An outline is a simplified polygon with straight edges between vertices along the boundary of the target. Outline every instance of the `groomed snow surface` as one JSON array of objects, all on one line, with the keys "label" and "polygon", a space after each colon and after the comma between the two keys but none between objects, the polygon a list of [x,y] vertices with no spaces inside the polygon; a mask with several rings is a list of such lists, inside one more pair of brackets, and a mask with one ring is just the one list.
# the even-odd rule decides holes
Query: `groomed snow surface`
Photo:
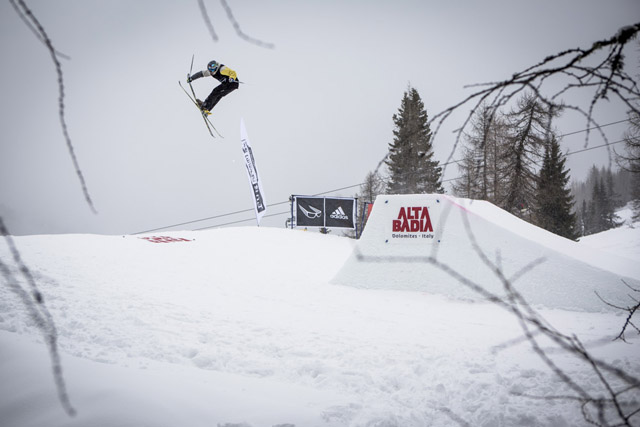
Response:
[{"label": "groomed snow surface", "polygon": [[[573,394],[545,365],[526,342],[516,318],[498,306],[455,294],[422,290],[372,289],[334,284],[333,279],[353,252],[353,239],[296,230],[249,227],[140,236],[67,235],[14,237],[14,241],[35,279],[56,324],[64,379],[77,416],[69,418],[59,402],[44,341],[21,300],[3,280],[0,291],[0,425],[9,427],[48,426],[203,426],[246,427],[275,426],[404,426],[569,426],[585,424],[578,402],[535,398]],[[640,341],[637,334],[627,333],[627,343],[612,340],[619,334],[627,315],[612,308],[571,310],[540,304],[536,310],[559,331],[577,336],[594,355],[638,377],[640,373]],[[637,266],[640,261],[640,224],[627,223],[623,228],[591,236],[578,243],[584,259],[601,251]],[[550,356],[589,392],[601,389],[591,368],[548,345]],[[504,219],[500,239],[519,238],[538,239],[529,226]],[[561,261],[538,265],[548,279],[539,287],[555,287]],[[0,248],[0,259],[19,272],[4,241]],[[539,230],[543,242],[549,240],[546,232]],[[442,260],[455,266],[456,259]],[[492,280],[490,275],[473,280]]]}]

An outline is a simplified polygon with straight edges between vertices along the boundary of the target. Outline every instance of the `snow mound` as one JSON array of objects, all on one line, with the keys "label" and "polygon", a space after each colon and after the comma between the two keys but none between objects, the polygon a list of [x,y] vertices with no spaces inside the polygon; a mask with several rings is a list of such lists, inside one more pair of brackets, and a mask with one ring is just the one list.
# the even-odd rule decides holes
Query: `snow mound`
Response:
[{"label": "snow mound", "polygon": [[[640,266],[637,262],[560,237],[526,222],[487,202],[456,198],[443,195],[398,195],[394,196],[378,196],[366,228],[351,256],[331,283],[374,289],[393,289],[416,290],[445,295],[449,297],[476,300],[484,297],[460,281],[448,268],[472,281],[487,292],[500,297],[505,297],[505,288],[494,270],[499,269],[530,304],[554,308],[593,311],[612,309],[601,298],[613,304],[624,304],[628,299],[628,289],[623,282],[637,287],[640,279]],[[394,221],[401,221],[410,212],[420,212],[421,206],[428,207],[433,233],[410,232],[406,230],[393,233]]]},{"label": "snow mound", "polygon": [[625,258],[629,259],[629,264],[639,265],[640,261],[640,222],[634,222],[632,218],[633,214],[629,206],[615,213],[620,217],[623,222],[622,226],[618,228],[587,236],[580,239],[580,243],[591,248],[599,250]]}]

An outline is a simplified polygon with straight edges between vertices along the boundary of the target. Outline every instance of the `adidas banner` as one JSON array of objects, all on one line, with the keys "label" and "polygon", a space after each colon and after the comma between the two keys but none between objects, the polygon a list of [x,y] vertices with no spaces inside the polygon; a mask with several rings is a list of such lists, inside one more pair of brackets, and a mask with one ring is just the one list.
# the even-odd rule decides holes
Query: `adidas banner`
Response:
[{"label": "adidas banner", "polygon": [[314,227],[343,228],[354,229],[356,224],[355,220],[356,212],[356,199],[352,198],[331,198],[307,196],[292,196],[293,200],[293,210],[295,213],[295,225],[302,227]]},{"label": "adidas banner", "polygon": [[325,226],[329,228],[347,228],[351,229],[355,228],[355,222],[356,210],[355,208],[356,202],[354,198],[349,199],[327,198],[325,200],[325,209],[326,215],[325,222]]}]

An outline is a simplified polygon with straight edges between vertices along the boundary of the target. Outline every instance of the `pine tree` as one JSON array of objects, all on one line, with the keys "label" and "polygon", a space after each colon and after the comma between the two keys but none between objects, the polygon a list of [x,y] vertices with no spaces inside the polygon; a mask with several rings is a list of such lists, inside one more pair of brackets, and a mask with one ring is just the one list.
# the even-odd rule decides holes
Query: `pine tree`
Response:
[{"label": "pine tree", "polygon": [[462,158],[457,164],[459,172],[459,176],[453,184],[453,192],[458,197],[474,199],[482,199],[482,198],[478,189],[479,173],[475,156],[475,151],[469,147],[464,147],[463,150]]},{"label": "pine tree", "polygon": [[587,204],[586,200],[583,200],[579,216],[580,234],[580,236],[584,236],[588,234],[587,232],[588,226],[587,222],[588,220],[588,215]]},{"label": "pine tree", "polygon": [[588,226],[585,234],[593,234],[608,230],[616,227],[621,226],[620,219],[615,212],[615,206],[613,202],[612,196],[609,192],[606,182],[606,176],[604,168],[601,172],[597,172],[597,178],[593,184],[592,196],[591,200],[588,204]]},{"label": "pine tree", "polygon": [[616,208],[615,198],[616,196],[613,192],[613,188],[610,184],[610,181],[607,177],[611,175],[611,170],[608,168],[608,173],[602,175],[600,182],[600,210],[601,216],[600,220],[602,231],[604,231],[621,226],[620,219],[615,212]]},{"label": "pine tree", "polygon": [[640,174],[640,114],[637,110],[628,112],[630,126],[624,134],[625,148],[625,153],[617,155],[618,164],[624,169],[636,174]]},{"label": "pine tree", "polygon": [[416,89],[409,87],[405,92],[398,113],[393,116],[394,126],[394,141],[389,146],[389,155],[385,162],[389,171],[388,189],[390,193],[402,194],[443,193],[442,180],[442,169],[437,161],[433,160],[434,155],[431,140],[432,134],[428,122],[428,117],[423,103]]},{"label": "pine tree", "polygon": [[632,193],[632,197],[633,221],[640,221],[640,173],[634,173],[631,178],[632,186],[631,195]]},{"label": "pine tree", "polygon": [[572,212],[574,203],[569,186],[569,172],[565,167],[566,158],[561,154],[559,143],[553,136],[545,150],[543,164],[538,177],[537,184],[535,210],[535,218],[537,225],[558,235],[574,240],[579,236],[576,230],[576,214]]},{"label": "pine tree", "polygon": [[458,162],[459,178],[453,185],[454,192],[457,196],[490,201],[494,203],[502,199],[505,191],[503,176],[504,172],[503,162],[505,157],[504,152],[507,140],[506,124],[501,114],[494,108],[484,104],[475,113],[471,120],[471,132],[464,135],[464,145],[462,160]]},{"label": "pine tree", "polygon": [[[367,174],[364,182],[360,187],[359,192],[355,195],[358,198],[357,225],[360,236],[368,220],[365,216],[365,209],[367,205],[374,202],[377,196],[385,193],[385,182],[377,171],[372,171]],[[345,235],[352,238],[358,237],[355,230],[350,230],[345,232]]]},{"label": "pine tree", "polygon": [[621,202],[621,196],[618,192],[617,194],[614,181],[614,174],[611,169],[612,168],[608,168],[604,173],[604,178],[606,185],[607,193],[609,196],[610,202],[614,210],[617,208],[624,206]]},{"label": "pine tree", "polygon": [[534,206],[535,190],[537,174],[535,170],[535,163],[540,159],[546,140],[546,136],[549,132],[551,119],[557,116],[558,112],[549,111],[533,94],[527,94],[518,100],[517,107],[508,114],[509,126],[511,133],[509,147],[505,160],[508,186],[506,196],[498,205],[504,209],[522,218]]},{"label": "pine tree", "polygon": [[640,220],[640,114],[636,111],[629,112],[629,117],[630,125],[624,137],[625,143],[625,149],[626,153],[618,156],[618,164],[625,170],[632,174],[630,180],[631,186],[630,195],[634,214],[632,218],[636,221]]},{"label": "pine tree", "polygon": [[603,193],[604,189],[601,184],[602,180],[598,179],[593,183],[592,196],[591,200],[589,203],[589,217],[590,221],[589,234],[594,234],[605,230],[603,208],[605,197]]}]

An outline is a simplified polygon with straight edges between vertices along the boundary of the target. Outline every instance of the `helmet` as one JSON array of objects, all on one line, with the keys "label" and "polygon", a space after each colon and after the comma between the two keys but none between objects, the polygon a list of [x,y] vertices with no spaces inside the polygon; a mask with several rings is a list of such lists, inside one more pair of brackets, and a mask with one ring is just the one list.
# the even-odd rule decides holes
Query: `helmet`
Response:
[{"label": "helmet", "polygon": [[219,66],[219,64],[214,60],[213,60],[209,62],[207,68],[211,73],[215,73],[217,70]]}]

